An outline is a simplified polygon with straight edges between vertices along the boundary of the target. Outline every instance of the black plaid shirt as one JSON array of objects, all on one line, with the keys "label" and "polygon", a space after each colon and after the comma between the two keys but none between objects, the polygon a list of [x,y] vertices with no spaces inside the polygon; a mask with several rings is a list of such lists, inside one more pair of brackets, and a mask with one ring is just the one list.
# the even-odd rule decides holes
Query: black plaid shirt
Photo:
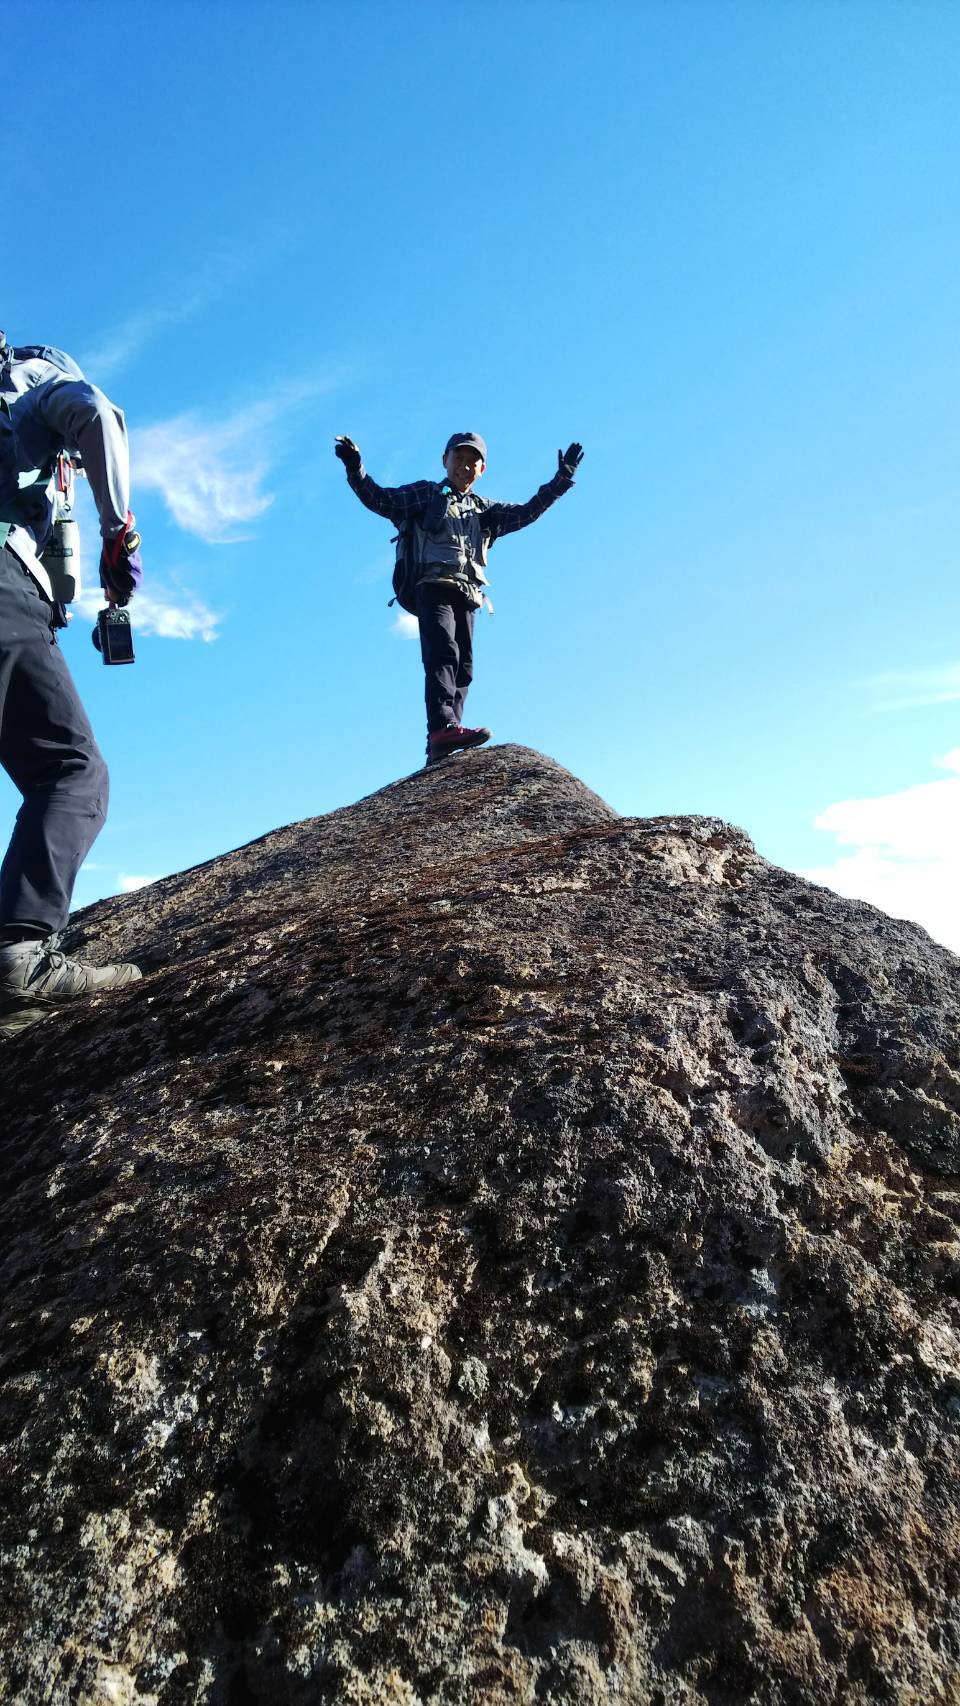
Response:
[{"label": "black plaid shirt", "polygon": [[[392,488],[381,488],[362,467],[357,474],[348,474],[348,482],[362,503],[373,512],[386,518],[399,527],[407,521],[423,515],[440,490],[439,483],[423,480]],[[482,527],[488,543],[523,528],[538,519],[556,500],[570,489],[574,482],[570,477],[558,471],[551,480],[543,484],[531,499],[522,505],[476,499],[482,507]]]}]

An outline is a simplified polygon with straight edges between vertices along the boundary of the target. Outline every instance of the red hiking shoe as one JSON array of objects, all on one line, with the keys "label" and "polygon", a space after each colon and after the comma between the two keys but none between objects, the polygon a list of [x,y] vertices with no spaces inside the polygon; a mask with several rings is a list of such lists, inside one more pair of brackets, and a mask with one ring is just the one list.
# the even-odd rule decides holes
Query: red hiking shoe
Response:
[{"label": "red hiking shoe", "polygon": [[490,739],[491,731],[486,727],[466,728],[460,725],[453,725],[433,732],[428,736],[427,763],[431,764],[458,750],[480,745]]}]

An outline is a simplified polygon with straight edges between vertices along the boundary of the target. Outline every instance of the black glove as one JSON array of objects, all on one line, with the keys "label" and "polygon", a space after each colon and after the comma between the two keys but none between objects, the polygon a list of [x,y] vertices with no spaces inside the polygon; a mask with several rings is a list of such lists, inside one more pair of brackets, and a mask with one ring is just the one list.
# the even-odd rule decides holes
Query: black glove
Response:
[{"label": "black glove", "polygon": [[348,474],[358,474],[362,466],[362,459],[358,446],[347,436],[338,436],[335,440],[335,455],[343,463]]},{"label": "black glove", "polygon": [[568,478],[573,478],[584,454],[582,446],[575,442],[570,445],[566,451],[558,450],[558,472]]}]

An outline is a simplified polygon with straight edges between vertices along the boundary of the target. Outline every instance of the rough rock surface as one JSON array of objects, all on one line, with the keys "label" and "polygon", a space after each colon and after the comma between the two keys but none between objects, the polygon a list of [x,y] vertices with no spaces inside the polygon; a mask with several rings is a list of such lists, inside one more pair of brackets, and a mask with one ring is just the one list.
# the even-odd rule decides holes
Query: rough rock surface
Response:
[{"label": "rough rock surface", "polygon": [[471,754],[78,917],[72,940],[142,960],[147,981],[23,1034],[0,1055],[3,1155],[0,1459],[1,1700],[33,1703],[542,1703],[955,1702],[960,1700],[960,1038],[960,963],[923,933],[767,865],[741,832],[709,818],[623,820],[548,758],[508,746]]}]

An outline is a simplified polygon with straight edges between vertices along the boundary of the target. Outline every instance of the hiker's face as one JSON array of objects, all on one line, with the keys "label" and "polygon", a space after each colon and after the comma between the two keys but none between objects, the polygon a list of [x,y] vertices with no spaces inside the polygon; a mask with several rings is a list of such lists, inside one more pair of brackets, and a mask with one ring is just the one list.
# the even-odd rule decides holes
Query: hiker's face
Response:
[{"label": "hiker's face", "polygon": [[443,464],[451,483],[462,493],[466,493],[483,471],[484,464],[478,450],[469,446],[456,446],[445,454]]}]

